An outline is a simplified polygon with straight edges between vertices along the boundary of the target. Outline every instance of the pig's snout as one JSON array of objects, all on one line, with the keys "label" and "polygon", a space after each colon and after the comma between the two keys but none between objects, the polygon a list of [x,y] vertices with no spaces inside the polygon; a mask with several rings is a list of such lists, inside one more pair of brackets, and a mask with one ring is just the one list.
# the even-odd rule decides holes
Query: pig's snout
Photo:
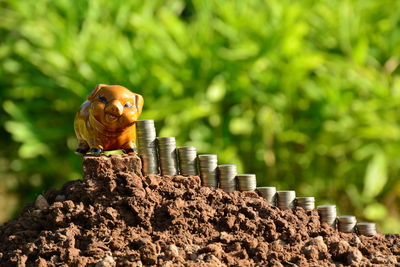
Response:
[{"label": "pig's snout", "polygon": [[118,101],[113,101],[106,105],[105,112],[115,116],[121,116],[123,113],[123,108],[122,104]]}]

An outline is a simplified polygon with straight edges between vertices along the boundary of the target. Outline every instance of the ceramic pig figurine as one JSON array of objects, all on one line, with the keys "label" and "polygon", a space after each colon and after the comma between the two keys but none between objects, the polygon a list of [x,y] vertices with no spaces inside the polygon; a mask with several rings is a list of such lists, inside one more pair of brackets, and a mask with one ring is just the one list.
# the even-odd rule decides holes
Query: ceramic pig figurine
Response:
[{"label": "ceramic pig figurine", "polygon": [[99,84],[82,105],[76,115],[74,123],[75,130],[79,143],[76,153],[83,155],[89,152],[94,154],[98,154],[108,150],[122,150],[126,153],[136,152],[136,123],[141,113],[144,101],[142,96],[132,92],[123,86]]}]

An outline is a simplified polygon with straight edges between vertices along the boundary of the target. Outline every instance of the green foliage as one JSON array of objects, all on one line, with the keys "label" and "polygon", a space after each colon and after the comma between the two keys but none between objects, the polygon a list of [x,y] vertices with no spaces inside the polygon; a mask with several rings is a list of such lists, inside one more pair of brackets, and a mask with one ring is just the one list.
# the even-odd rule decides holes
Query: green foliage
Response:
[{"label": "green foliage", "polygon": [[380,220],[383,231],[400,232],[400,222],[395,210],[399,203],[400,183],[397,177],[400,170],[400,128],[398,122],[400,103],[400,80],[397,57],[400,53],[399,2],[386,0],[342,1],[251,0],[247,1],[114,1],[98,0],[78,1],[58,0],[22,1],[0,0],[0,126],[0,159],[4,166],[0,168],[0,178],[25,201],[30,200],[40,191],[80,177],[80,158],[73,154],[76,144],[73,128],[74,114],[87,95],[97,83],[121,84],[144,96],[145,106],[142,119],[155,119],[159,135],[177,137],[179,143],[195,145],[201,153],[217,152],[221,163],[236,163],[241,171],[256,172],[260,185],[277,185],[281,189],[295,188],[299,195],[315,195],[319,202],[337,203],[342,213],[354,213],[361,218]]}]

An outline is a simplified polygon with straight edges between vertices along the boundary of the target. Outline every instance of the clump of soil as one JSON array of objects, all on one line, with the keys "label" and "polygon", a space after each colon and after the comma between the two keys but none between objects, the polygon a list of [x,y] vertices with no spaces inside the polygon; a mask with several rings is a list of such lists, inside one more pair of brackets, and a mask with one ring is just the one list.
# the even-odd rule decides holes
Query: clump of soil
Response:
[{"label": "clump of soil", "polygon": [[242,192],[227,193],[201,186],[198,176],[142,176],[140,160],[137,156],[114,156],[84,157],[84,179],[67,183],[59,190],[50,190],[44,195],[45,199],[28,205],[16,219],[5,224],[0,229],[0,261],[3,266],[140,266],[147,265],[180,266],[221,266],[225,265],[248,266],[260,265],[283,266],[326,266],[330,264],[357,265],[369,265],[373,264],[394,265],[400,262],[400,239],[398,235],[378,235],[370,237],[339,233],[326,225],[321,225],[317,213],[299,208],[283,211],[266,203],[263,199],[253,192]]}]

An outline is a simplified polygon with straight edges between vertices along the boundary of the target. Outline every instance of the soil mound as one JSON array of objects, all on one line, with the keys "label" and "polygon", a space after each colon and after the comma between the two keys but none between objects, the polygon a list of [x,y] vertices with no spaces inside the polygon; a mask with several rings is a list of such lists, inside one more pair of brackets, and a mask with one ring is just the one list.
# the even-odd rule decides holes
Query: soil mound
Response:
[{"label": "soil mound", "polygon": [[398,235],[378,235],[370,237],[339,233],[326,225],[320,225],[318,214],[313,211],[305,211],[300,208],[283,211],[269,205],[254,192],[242,192],[227,193],[201,186],[198,176],[142,176],[140,160],[137,156],[84,157],[84,179],[67,183],[59,190],[50,190],[44,194],[44,198],[28,205],[18,217],[0,227],[0,266],[141,266],[145,265],[184,266],[262,266],[325,266],[333,264],[354,265],[397,265],[400,261],[400,239]]}]

